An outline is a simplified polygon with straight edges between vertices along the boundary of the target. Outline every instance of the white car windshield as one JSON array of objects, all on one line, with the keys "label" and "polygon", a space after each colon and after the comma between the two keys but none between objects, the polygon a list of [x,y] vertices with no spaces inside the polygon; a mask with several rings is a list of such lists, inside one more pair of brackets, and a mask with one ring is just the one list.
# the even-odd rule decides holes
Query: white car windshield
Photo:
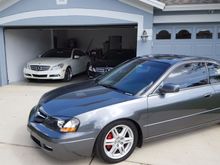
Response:
[{"label": "white car windshield", "polygon": [[50,50],[45,53],[40,57],[44,58],[46,57],[49,58],[47,57],[52,58],[70,58],[71,56],[71,50],[56,49],[51,49],[53,50]]}]

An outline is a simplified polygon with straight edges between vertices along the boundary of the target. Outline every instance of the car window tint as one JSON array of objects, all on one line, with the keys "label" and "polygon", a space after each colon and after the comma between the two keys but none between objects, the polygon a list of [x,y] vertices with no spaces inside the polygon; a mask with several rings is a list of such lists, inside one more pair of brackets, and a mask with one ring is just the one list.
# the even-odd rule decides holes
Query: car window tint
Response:
[{"label": "car window tint", "polygon": [[206,68],[205,63],[188,63],[190,64],[185,64],[179,67],[172,72],[164,82],[164,84],[169,83],[180,85],[180,89],[184,89],[185,88],[198,86],[208,84],[208,77]]},{"label": "car window tint", "polygon": [[160,78],[163,73],[170,67],[170,64],[160,62],[148,61],[140,59],[138,59],[124,64],[117,68],[112,70],[110,73],[105,75],[99,82],[99,84],[110,85],[113,87],[132,94],[136,94],[137,93],[143,89],[147,89],[156,82],[158,78]]},{"label": "car window tint", "polygon": [[213,83],[219,83],[220,81],[220,65],[219,65],[212,63],[208,63],[207,65],[209,73],[210,82]]}]

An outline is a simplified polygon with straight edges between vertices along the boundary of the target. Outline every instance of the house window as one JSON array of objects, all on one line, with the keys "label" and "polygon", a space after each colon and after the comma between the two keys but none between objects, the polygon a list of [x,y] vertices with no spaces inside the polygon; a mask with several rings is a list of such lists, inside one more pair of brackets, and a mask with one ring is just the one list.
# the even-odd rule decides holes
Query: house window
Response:
[{"label": "house window", "polygon": [[171,33],[170,33],[166,30],[161,30],[158,34],[157,32],[156,39],[160,40],[163,39],[171,39]]},{"label": "house window", "polygon": [[200,30],[196,35],[196,39],[212,39],[213,35],[212,31],[211,33],[210,30]]},{"label": "house window", "polygon": [[176,39],[191,39],[191,33],[187,30],[180,30],[176,35]]},{"label": "house window", "polygon": [[218,34],[218,39],[220,39],[220,31]]}]

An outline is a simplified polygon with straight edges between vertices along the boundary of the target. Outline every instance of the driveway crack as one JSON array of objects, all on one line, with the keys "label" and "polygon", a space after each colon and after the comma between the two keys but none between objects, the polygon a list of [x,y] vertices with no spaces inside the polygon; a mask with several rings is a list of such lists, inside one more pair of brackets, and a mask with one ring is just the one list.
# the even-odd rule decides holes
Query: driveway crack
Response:
[{"label": "driveway crack", "polygon": [[90,159],[89,165],[91,165],[95,157],[96,156],[92,156],[91,161]]},{"label": "driveway crack", "polygon": [[0,142],[0,144],[5,145],[13,146],[17,147],[21,147],[28,148],[40,149],[40,147],[34,146],[25,145],[12,143]]},{"label": "driveway crack", "polygon": [[153,165],[151,164],[145,163],[133,161],[126,160],[125,162],[137,164],[142,165]]}]

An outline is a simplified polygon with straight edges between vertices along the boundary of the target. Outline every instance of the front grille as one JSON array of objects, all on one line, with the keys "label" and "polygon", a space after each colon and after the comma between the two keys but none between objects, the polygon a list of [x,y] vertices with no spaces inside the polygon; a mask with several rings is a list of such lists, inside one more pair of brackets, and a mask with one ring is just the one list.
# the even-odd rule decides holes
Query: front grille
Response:
[{"label": "front grille", "polygon": [[38,123],[42,123],[43,124],[47,127],[53,130],[57,130],[58,128],[57,123],[58,119],[51,117],[45,113],[42,109],[42,107],[40,107],[37,111],[35,115],[34,122]]},{"label": "front grille", "polygon": [[38,65],[30,65],[31,70],[38,71],[45,71],[49,70],[50,66]]},{"label": "front grille", "polygon": [[44,125],[49,128],[53,130],[58,130],[58,128],[57,124],[58,120],[55,118],[49,117],[44,121]]},{"label": "front grille", "polygon": [[113,68],[107,67],[97,67],[96,70],[97,72],[104,73],[109,71]]},{"label": "front grille", "polygon": [[35,118],[35,122],[39,123],[43,123],[48,117],[46,113],[42,112],[42,110],[38,110],[36,113]]}]

